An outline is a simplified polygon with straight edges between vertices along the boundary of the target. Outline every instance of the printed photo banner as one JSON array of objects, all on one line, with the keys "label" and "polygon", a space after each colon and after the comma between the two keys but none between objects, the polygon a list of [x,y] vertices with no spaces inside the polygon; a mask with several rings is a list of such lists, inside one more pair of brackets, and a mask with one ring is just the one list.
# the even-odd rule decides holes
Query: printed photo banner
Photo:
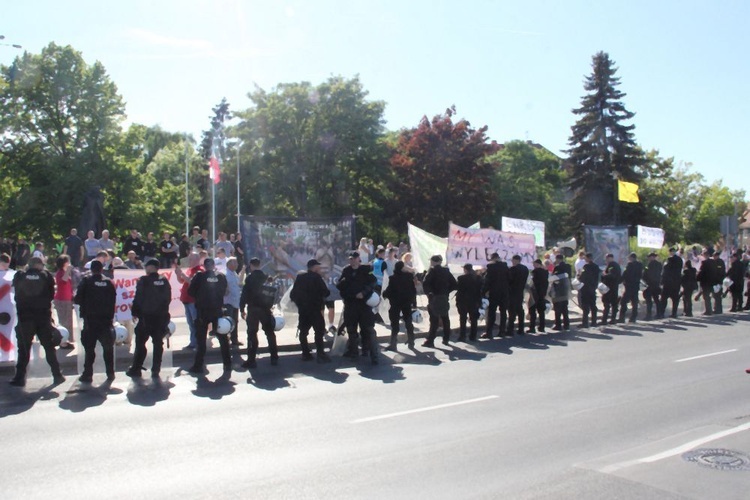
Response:
[{"label": "printed photo banner", "polygon": [[535,239],[534,235],[505,232],[492,229],[472,229],[450,224],[449,229],[447,256],[447,264],[460,265],[470,263],[479,267],[486,267],[488,260],[493,253],[498,253],[501,259],[505,261],[510,265],[513,255],[520,255],[523,264],[529,268],[533,268],[533,262],[536,258]]},{"label": "printed photo banner", "polygon": [[524,234],[533,234],[535,237],[535,246],[545,248],[545,223],[540,221],[528,220],[511,218],[503,216],[501,220],[503,231],[508,232]]},{"label": "printed photo banner", "polygon": [[438,236],[423,230],[407,222],[410,249],[413,259],[413,267],[418,272],[423,272],[429,269],[429,262],[432,255],[440,255],[446,259],[447,239]]},{"label": "printed photo banner", "polygon": [[649,227],[638,225],[637,228],[637,246],[643,248],[660,249],[663,247],[665,238],[665,233],[663,229]]},{"label": "printed photo banner", "polygon": [[16,271],[10,270],[5,271],[0,271],[0,362],[14,362],[17,358],[17,345],[15,332],[16,322],[16,309],[12,285],[13,277]]},{"label": "printed photo banner", "polygon": [[606,264],[605,258],[608,253],[612,253],[616,262],[623,266],[627,263],[627,257],[630,252],[627,226],[583,226],[584,238],[584,245],[587,253],[592,253],[595,263],[603,268]]},{"label": "printed photo banner", "polygon": [[348,253],[355,247],[353,239],[355,222],[353,216],[330,218],[302,219],[282,217],[243,216],[240,221],[246,261],[253,257],[258,257],[264,266],[264,272],[270,275],[293,280],[299,271],[306,270],[307,261],[314,258],[320,261],[323,273],[334,277],[340,275],[341,269],[348,264]]},{"label": "printed photo banner", "polygon": [[[127,321],[132,319],[132,304],[135,293],[137,281],[146,274],[144,270],[127,270],[115,269],[113,282],[116,290],[116,305],[115,320],[119,322]],[[170,282],[172,298],[169,308],[169,312],[172,318],[185,316],[184,306],[180,301],[180,292],[182,286],[177,279],[176,274],[173,269],[160,269],[159,274],[164,275]]]}]

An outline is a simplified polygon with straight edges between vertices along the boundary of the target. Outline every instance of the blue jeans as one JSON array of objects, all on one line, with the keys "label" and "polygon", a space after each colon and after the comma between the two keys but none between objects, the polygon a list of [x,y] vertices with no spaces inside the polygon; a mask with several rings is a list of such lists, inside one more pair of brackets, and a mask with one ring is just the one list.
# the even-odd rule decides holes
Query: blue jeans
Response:
[{"label": "blue jeans", "polygon": [[190,335],[190,341],[189,346],[193,347],[197,347],[195,321],[197,318],[197,311],[195,303],[183,303],[185,310],[186,318],[189,329]]}]

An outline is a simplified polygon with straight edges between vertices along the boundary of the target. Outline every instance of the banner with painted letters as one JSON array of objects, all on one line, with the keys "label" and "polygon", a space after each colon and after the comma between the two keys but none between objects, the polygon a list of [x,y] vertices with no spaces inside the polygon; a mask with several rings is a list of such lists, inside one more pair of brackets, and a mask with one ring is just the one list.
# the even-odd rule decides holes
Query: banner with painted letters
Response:
[{"label": "banner with painted letters", "polygon": [[0,271],[0,362],[12,362],[17,360],[17,346],[15,330],[16,324],[16,309],[12,285],[13,277],[16,271],[10,270]]},{"label": "banner with painted letters", "polygon": [[[131,310],[136,288],[137,281],[146,274],[144,270],[127,270],[115,269],[113,282],[116,290],[116,307],[115,320],[119,322],[127,321],[132,319],[132,314]],[[160,269],[158,273],[168,278],[171,288],[172,299],[169,308],[169,312],[172,318],[185,316],[184,307],[180,300],[180,292],[182,286],[177,279],[174,269]]]},{"label": "banner with painted letters", "polygon": [[637,246],[643,248],[660,249],[664,246],[665,234],[664,230],[659,228],[655,228],[638,225],[637,228]]},{"label": "banner with painted letters", "polygon": [[538,247],[545,247],[545,223],[540,221],[510,218],[503,216],[501,220],[502,228],[503,231],[508,232],[524,234],[533,234],[535,237],[535,245]]},{"label": "banner with painted letters", "polygon": [[505,232],[492,229],[472,229],[450,224],[448,240],[447,259],[448,264],[461,265],[468,263],[480,267],[486,267],[488,261],[493,253],[498,253],[501,259],[505,261],[510,265],[513,255],[519,255],[523,264],[532,269],[536,255],[535,237],[533,235]]}]

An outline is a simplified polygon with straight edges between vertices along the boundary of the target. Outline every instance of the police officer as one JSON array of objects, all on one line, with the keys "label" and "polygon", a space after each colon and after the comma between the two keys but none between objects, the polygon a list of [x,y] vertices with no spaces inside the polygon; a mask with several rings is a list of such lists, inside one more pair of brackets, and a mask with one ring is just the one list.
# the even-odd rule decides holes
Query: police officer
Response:
[{"label": "police officer", "polygon": [[163,342],[170,320],[169,307],[171,300],[171,286],[168,279],[158,273],[159,267],[159,260],[152,258],[145,262],[146,275],[140,278],[137,283],[132,308],[132,316],[138,320],[135,330],[135,340],[136,344],[131,367],[126,371],[126,375],[133,378],[140,378],[147,352],[146,343],[150,337],[153,344],[152,378],[158,378],[161,365],[163,350]]},{"label": "police officer", "polygon": [[[208,257],[204,262],[204,270],[194,275],[189,285],[188,292],[195,300],[197,314],[195,326],[197,343],[194,364],[188,371],[194,374],[203,374],[208,328],[210,324],[214,333],[218,328],[218,320],[222,316],[224,295],[227,291],[227,280],[224,274],[216,273],[214,260]],[[231,358],[229,346],[229,335],[218,335],[223,363],[224,373],[231,371]]]},{"label": "police officer", "polygon": [[565,262],[563,254],[557,254],[553,274],[557,280],[553,284],[553,288],[555,295],[553,300],[554,316],[554,325],[552,329],[558,331],[570,329],[569,310],[570,284],[572,269],[569,263]]},{"label": "police officer", "polygon": [[315,259],[307,261],[307,272],[299,274],[296,278],[289,297],[297,306],[299,314],[299,336],[303,361],[309,361],[313,359],[308,343],[309,328],[313,328],[317,359],[319,363],[331,362],[324,349],[325,321],[322,314],[326,298],[331,294],[321,274],[321,263]]},{"label": "police officer", "polygon": [[533,269],[531,273],[532,280],[531,293],[532,302],[529,307],[530,321],[530,326],[529,333],[536,333],[536,320],[538,314],[539,320],[539,332],[544,333],[546,325],[545,316],[547,303],[546,298],[549,285],[549,273],[540,259],[536,259],[533,264]]},{"label": "police officer", "polygon": [[434,347],[434,340],[436,339],[438,326],[442,321],[443,336],[442,341],[443,345],[448,345],[450,340],[450,326],[449,311],[450,313],[449,293],[457,288],[457,281],[448,268],[442,266],[442,256],[438,255],[433,255],[430,260],[430,268],[425,277],[423,284],[424,291],[428,298],[429,330],[428,338],[422,345],[426,347]]},{"label": "police officer", "polygon": [[686,260],[683,273],[682,272],[681,280],[683,303],[683,314],[687,317],[692,317],[692,304],[693,300],[692,293],[698,288],[697,277],[697,272],[690,260]]},{"label": "police officer", "polygon": [[681,283],[681,276],[683,264],[682,260],[676,253],[676,248],[669,248],[669,256],[663,267],[661,283],[663,287],[661,301],[658,311],[657,318],[663,318],[665,314],[668,300],[672,300],[672,306],[671,317],[676,319]]},{"label": "police officer", "polygon": [[[260,325],[266,335],[271,358],[271,365],[276,366],[278,362],[278,351],[275,333],[275,322],[271,310],[275,302],[274,289],[266,284],[269,278],[261,269],[261,261],[257,257],[251,259],[248,263],[249,273],[244,284],[240,300],[240,309],[241,317],[247,320],[248,350],[248,359],[242,364],[242,368],[251,369],[256,367],[256,358],[258,347],[258,330]],[[247,305],[247,314],[244,310]]]},{"label": "police officer", "polygon": [[646,283],[647,287],[643,294],[646,304],[646,320],[652,320],[652,308],[656,305],[657,313],[657,318],[659,315],[661,286],[661,277],[663,268],[662,263],[658,261],[656,252],[651,252],[648,256],[648,263],[643,275],[643,278]]},{"label": "police officer", "polygon": [[[714,287],[712,288],[714,304],[714,314],[723,314],[723,307],[722,303],[723,295],[722,284],[727,275],[725,262],[721,257],[721,252],[716,251],[713,256],[715,271],[713,283]],[[718,292],[714,290],[718,288]]]},{"label": "police officer", "polygon": [[730,312],[740,312],[742,309],[742,299],[744,288],[744,281],[745,269],[741,259],[741,254],[739,251],[732,254],[730,258],[730,268],[726,276],[732,281],[732,284],[727,291],[732,293],[732,304]]},{"label": "police officer", "polygon": [[701,287],[701,294],[704,300],[704,311],[703,315],[712,315],[714,310],[712,306],[713,292],[713,286],[716,280],[717,270],[715,261],[711,258],[709,249],[705,248],[702,253],[703,257],[700,269],[697,275],[697,280]]},{"label": "police officer", "polygon": [[358,328],[362,336],[363,354],[369,355],[373,364],[378,364],[378,346],[374,327],[375,321],[375,316],[371,308],[366,302],[377,286],[377,282],[370,266],[362,264],[359,253],[355,251],[349,253],[349,264],[343,268],[342,273],[336,285],[340,292],[344,303],[343,317],[348,336],[347,349],[344,356],[356,359],[358,355]]},{"label": "police officer", "polygon": [[606,325],[611,314],[611,319],[610,324],[614,324],[617,322],[618,306],[619,299],[618,294],[619,285],[622,278],[622,273],[620,265],[616,262],[612,253],[610,253],[605,256],[606,266],[601,277],[601,282],[609,289],[606,293],[602,295],[603,313],[602,325]]},{"label": "police officer", "polygon": [[624,292],[622,297],[619,318],[619,323],[624,323],[629,303],[631,304],[632,310],[628,323],[634,323],[637,321],[639,300],[638,295],[640,289],[640,285],[643,273],[643,265],[638,259],[636,253],[631,253],[628,257],[628,262],[622,276],[622,281],[624,288]]},{"label": "police officer", "polygon": [[389,318],[391,330],[390,342],[387,349],[391,351],[397,351],[397,338],[399,331],[400,319],[403,318],[407,335],[407,344],[409,348],[414,348],[414,330],[411,311],[412,311],[412,306],[416,301],[416,288],[414,282],[414,276],[410,273],[403,270],[405,265],[403,261],[397,261],[395,264],[393,274],[390,278],[386,289],[383,293],[383,297],[389,300],[390,305],[389,312]]},{"label": "police officer", "polygon": [[84,321],[84,325],[81,336],[82,344],[85,350],[84,370],[79,380],[84,383],[91,383],[95,358],[95,350],[97,341],[102,345],[107,381],[113,381],[115,377],[114,368],[114,337],[112,329],[112,325],[115,312],[116,296],[115,287],[110,279],[102,275],[103,265],[100,261],[94,260],[91,264],[91,274],[83,278],[77,289],[74,301],[80,306],[80,314]]},{"label": "police officer", "polygon": [[470,326],[469,341],[477,341],[479,310],[481,306],[482,292],[482,279],[474,270],[472,264],[466,263],[463,267],[463,274],[457,278],[457,288],[455,301],[459,314],[459,336],[458,341],[465,342],[467,338],[466,333],[466,324],[468,319]]},{"label": "police officer", "polygon": [[493,253],[490,258],[490,262],[487,266],[483,288],[483,295],[488,297],[489,303],[486,313],[486,330],[482,338],[492,339],[496,316],[496,312],[499,307],[500,314],[500,322],[499,335],[501,336],[505,334],[507,319],[509,276],[509,269],[507,263],[501,260],[498,253]]},{"label": "police officer", "polygon": [[[580,303],[582,311],[582,327],[586,328],[597,325],[597,316],[598,310],[596,304],[596,292],[600,279],[600,268],[593,260],[593,254],[587,253],[585,257],[586,262],[583,267],[579,279],[583,285],[580,291]],[[592,320],[589,323],[589,314]]]},{"label": "police officer", "polygon": [[51,319],[51,306],[55,290],[55,282],[51,274],[45,270],[42,259],[38,257],[31,257],[28,262],[28,271],[18,271],[14,274],[12,285],[14,289],[18,321],[16,328],[18,355],[15,375],[9,384],[20,387],[25,385],[26,371],[29,362],[31,346],[34,336],[37,336],[45,351],[46,359],[51,369],[53,380],[56,385],[63,383],[65,379],[61,372],[56,355],[54,335],[56,332]]},{"label": "police officer", "polygon": [[528,279],[529,271],[527,267],[521,263],[521,258],[519,254],[512,257],[512,265],[509,271],[509,307],[507,336],[513,336],[513,330],[517,319],[518,323],[517,333],[522,336],[525,332],[525,318],[523,304],[524,293]]}]

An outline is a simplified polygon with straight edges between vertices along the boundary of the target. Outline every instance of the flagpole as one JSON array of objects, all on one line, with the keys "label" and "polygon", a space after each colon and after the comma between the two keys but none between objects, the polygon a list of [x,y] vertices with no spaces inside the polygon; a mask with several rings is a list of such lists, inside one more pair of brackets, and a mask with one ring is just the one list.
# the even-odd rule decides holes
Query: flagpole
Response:
[{"label": "flagpole", "polygon": [[212,240],[211,245],[212,253],[212,257],[216,257],[216,250],[215,246],[216,238],[216,207],[215,188],[216,184],[213,180],[211,183],[212,187]]},{"label": "flagpole", "polygon": [[187,133],[184,137],[185,143],[185,207],[185,234],[190,235],[189,224],[189,169],[188,148]]}]

